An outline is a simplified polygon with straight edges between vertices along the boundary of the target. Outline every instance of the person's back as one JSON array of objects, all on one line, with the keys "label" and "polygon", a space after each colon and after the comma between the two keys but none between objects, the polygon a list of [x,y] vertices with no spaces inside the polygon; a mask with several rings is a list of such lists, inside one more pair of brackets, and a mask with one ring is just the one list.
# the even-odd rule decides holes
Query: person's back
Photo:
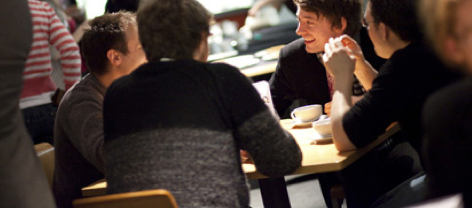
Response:
[{"label": "person's back", "polygon": [[[240,149],[246,150],[253,158],[258,171],[269,176],[282,176],[294,171],[301,164],[301,152],[293,137],[281,128],[261,99],[259,95],[247,78],[234,67],[224,64],[205,64],[208,53],[207,39],[211,15],[195,0],[173,1],[169,0],[147,3],[138,10],[138,20],[141,40],[149,62],[128,76],[123,77],[114,82],[107,91],[104,103],[104,119],[106,175],[109,193],[116,193],[159,188],[170,190],[180,207],[247,207],[249,203],[249,195],[244,172],[241,167]],[[161,14],[165,14],[168,21],[156,27],[169,28],[166,30],[156,29],[153,23],[156,19],[161,19]],[[170,36],[174,36],[175,40],[161,41]],[[179,25],[170,29],[168,25]],[[192,29],[188,25],[198,25]],[[186,33],[182,33],[182,27]]]},{"label": "person's back", "polygon": [[469,128],[472,124],[472,61],[470,42],[471,38],[470,29],[470,14],[472,10],[472,1],[431,0],[423,1],[421,3],[421,17],[425,24],[425,31],[431,44],[442,59],[452,69],[459,70],[465,74],[465,78],[435,93],[426,101],[423,113],[423,126],[425,131],[423,141],[426,177],[427,197],[434,198],[461,192],[464,200],[464,207],[472,207],[472,181],[470,176],[472,172],[472,166],[470,162],[472,151],[472,128]]}]

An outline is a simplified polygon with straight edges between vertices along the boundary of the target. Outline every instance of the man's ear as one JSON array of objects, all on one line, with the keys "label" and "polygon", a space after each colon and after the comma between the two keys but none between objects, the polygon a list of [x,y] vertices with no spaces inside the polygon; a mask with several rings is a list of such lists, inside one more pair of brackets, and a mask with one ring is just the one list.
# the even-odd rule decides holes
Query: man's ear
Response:
[{"label": "man's ear", "polygon": [[378,25],[378,29],[381,36],[382,40],[387,41],[390,35],[391,35],[390,33],[392,32],[388,26],[387,26],[382,22],[381,21]]},{"label": "man's ear", "polygon": [[119,52],[113,49],[111,49],[107,51],[107,58],[112,65],[116,66],[120,64],[121,64],[122,59],[121,58],[120,53],[117,53]]},{"label": "man's ear", "polygon": [[342,34],[344,33],[347,26],[347,21],[345,17],[341,17],[341,23],[340,27],[334,27],[334,31],[338,33]]}]

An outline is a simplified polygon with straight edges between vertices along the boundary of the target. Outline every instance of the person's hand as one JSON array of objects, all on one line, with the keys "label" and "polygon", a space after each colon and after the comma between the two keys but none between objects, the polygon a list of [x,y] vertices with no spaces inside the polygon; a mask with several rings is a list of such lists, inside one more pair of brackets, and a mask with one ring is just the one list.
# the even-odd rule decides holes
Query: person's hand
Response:
[{"label": "person's hand", "polygon": [[241,160],[242,163],[246,163],[246,162],[250,161],[250,159],[249,155],[246,151],[242,150],[240,150],[240,154]]},{"label": "person's hand", "polygon": [[351,50],[348,52],[352,52],[352,54],[356,59],[356,61],[364,61],[365,59],[362,50],[355,40],[351,38],[351,37],[347,35],[344,35],[340,37],[343,45]]},{"label": "person's hand", "polygon": [[356,58],[353,51],[349,47],[345,47],[342,41],[347,35],[343,35],[334,39],[330,38],[328,43],[325,44],[325,53],[323,56],[323,61],[328,71],[335,77],[344,75],[348,75],[352,76],[355,68]]},{"label": "person's hand", "polygon": [[330,117],[331,111],[332,102],[329,102],[325,104],[324,107],[324,111],[328,117]]}]

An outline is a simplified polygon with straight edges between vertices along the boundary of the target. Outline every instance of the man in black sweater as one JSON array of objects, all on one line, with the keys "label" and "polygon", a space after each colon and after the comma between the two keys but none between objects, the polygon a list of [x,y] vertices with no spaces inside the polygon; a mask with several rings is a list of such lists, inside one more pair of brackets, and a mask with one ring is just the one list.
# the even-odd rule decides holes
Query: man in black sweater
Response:
[{"label": "man in black sweater", "polygon": [[[368,30],[376,52],[381,57],[389,59],[382,67],[379,73],[368,64],[362,56],[359,48],[351,38],[344,36],[331,40],[326,44],[323,59],[328,70],[333,74],[336,84],[333,99],[331,116],[334,142],[339,151],[347,151],[366,146],[377,139],[392,122],[398,122],[410,144],[421,154],[420,142],[422,135],[420,119],[421,109],[428,95],[456,79],[457,75],[445,70],[440,61],[429,48],[424,45],[416,15],[416,0],[369,0],[363,22]],[[350,85],[352,81],[352,73],[361,74],[366,76],[358,77],[362,84],[372,83],[372,88],[361,100],[352,105]],[[347,194],[349,206],[349,197],[360,202],[362,197],[355,194],[369,190],[350,191],[348,186]],[[370,168],[367,163],[361,175],[366,175]],[[362,207],[370,206],[369,199],[365,199]]]}]

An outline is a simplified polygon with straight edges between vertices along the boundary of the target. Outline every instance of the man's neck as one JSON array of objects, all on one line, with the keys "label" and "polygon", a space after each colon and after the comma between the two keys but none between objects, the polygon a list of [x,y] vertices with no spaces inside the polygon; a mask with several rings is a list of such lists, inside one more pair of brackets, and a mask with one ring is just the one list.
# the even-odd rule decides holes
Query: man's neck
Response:
[{"label": "man's neck", "polygon": [[388,43],[389,47],[389,51],[390,55],[389,58],[397,51],[402,49],[408,46],[411,42],[409,41],[404,41],[398,38],[397,38],[390,40]]},{"label": "man's neck", "polygon": [[117,73],[113,73],[113,71],[109,71],[109,72],[103,75],[95,75],[100,83],[106,88],[108,88],[112,83],[114,81],[120,77],[122,76],[115,74]]}]

